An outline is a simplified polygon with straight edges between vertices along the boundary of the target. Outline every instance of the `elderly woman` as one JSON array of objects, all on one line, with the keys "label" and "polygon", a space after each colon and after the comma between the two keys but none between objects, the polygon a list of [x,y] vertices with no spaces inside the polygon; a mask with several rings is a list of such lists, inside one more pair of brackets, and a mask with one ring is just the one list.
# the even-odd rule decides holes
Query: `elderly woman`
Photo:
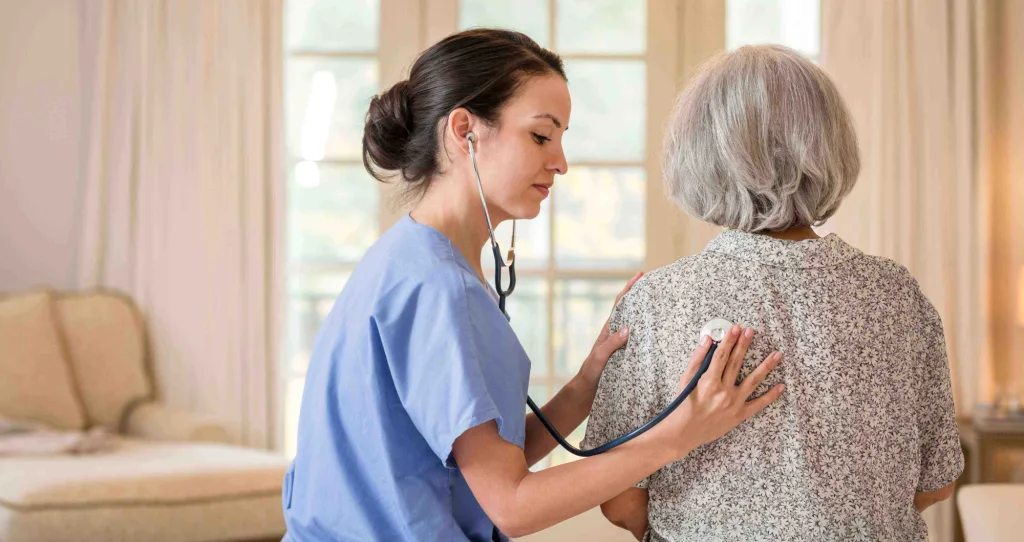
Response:
[{"label": "elderly woman", "polygon": [[781,382],[787,390],[781,399],[728,434],[664,468],[601,507],[607,518],[641,538],[654,541],[851,540],[927,540],[921,510],[949,496],[964,466],[956,425],[942,324],[936,311],[907,269],[890,260],[864,254],[832,233],[821,239],[811,227],[826,222],[854,186],[860,167],[853,126],[838,91],[822,70],[792,50],[778,46],[743,47],[714,59],[681,95],[666,141],[665,174],[669,197],[692,216],[726,228],[702,252],[646,274],[613,310],[611,328],[630,327],[629,343],[612,357],[602,377],[583,446],[596,446],[643,424],[671,402],[704,323],[719,316],[741,325],[749,350],[743,363],[726,370],[725,379],[745,376],[771,351],[782,351],[786,359],[754,392],[755,397]]}]

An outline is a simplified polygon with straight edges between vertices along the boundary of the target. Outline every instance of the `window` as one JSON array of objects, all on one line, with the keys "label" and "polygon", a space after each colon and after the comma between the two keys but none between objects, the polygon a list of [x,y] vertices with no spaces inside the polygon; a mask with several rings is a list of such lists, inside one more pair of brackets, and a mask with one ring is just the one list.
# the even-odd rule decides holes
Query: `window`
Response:
[{"label": "window", "polygon": [[798,51],[817,63],[820,51],[820,0],[726,0],[726,47],[731,50],[747,44],[775,43],[785,45]]},{"label": "window", "polygon": [[289,0],[286,13],[285,128],[289,170],[287,190],[286,229],[286,312],[283,347],[284,451],[290,456],[294,456],[299,405],[314,336],[362,254],[378,238],[380,188],[364,170],[361,160],[361,140],[364,117],[371,97],[379,91],[379,4],[377,0]]}]

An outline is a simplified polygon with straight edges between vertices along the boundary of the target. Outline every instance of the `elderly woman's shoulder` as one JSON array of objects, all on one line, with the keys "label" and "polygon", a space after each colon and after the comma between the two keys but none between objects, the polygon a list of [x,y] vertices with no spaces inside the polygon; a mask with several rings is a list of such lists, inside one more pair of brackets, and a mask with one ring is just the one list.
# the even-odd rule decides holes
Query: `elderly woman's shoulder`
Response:
[{"label": "elderly woman's shoulder", "polygon": [[926,318],[937,321],[941,320],[936,309],[924,291],[920,284],[907,267],[894,260],[880,256],[864,255],[860,260],[865,267],[865,272],[876,279],[875,283],[883,296],[894,298],[904,298],[914,308],[920,311]]},{"label": "elderly woman's shoulder", "polygon": [[887,279],[893,283],[902,286],[918,290],[920,289],[919,283],[907,267],[892,259],[880,256],[863,254],[859,263],[868,271],[872,271],[878,274],[879,278]]}]

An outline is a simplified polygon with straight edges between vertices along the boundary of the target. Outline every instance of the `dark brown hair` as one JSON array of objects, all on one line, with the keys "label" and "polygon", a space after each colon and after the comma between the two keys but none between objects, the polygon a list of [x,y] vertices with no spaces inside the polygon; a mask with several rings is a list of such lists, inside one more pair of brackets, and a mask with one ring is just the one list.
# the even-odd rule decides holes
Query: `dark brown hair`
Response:
[{"label": "dark brown hair", "polygon": [[383,182],[390,177],[386,172],[398,172],[405,181],[425,188],[423,183],[439,172],[439,140],[443,132],[439,122],[461,106],[491,126],[496,126],[501,109],[514,95],[528,77],[554,73],[566,78],[561,58],[522,33],[498,29],[474,29],[451,35],[424,51],[412,66],[409,79],[398,83],[371,100],[365,122],[362,144],[363,165],[373,177]]}]

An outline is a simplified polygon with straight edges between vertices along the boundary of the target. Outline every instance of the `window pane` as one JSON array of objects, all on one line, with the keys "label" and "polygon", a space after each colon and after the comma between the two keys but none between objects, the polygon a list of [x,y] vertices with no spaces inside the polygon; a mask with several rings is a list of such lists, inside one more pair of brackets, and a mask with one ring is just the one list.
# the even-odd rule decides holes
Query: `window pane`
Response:
[{"label": "window pane", "polygon": [[536,376],[543,376],[547,370],[547,338],[548,332],[546,299],[548,295],[547,281],[542,277],[530,277],[518,276],[517,285],[512,295],[507,298],[507,309],[512,327],[530,359],[532,366],[532,373]]},{"label": "window pane", "polygon": [[286,114],[288,151],[293,156],[305,160],[340,159],[361,160],[361,141],[365,117],[371,97],[379,91],[377,60],[371,59],[332,59],[299,57],[290,59],[287,67]]},{"label": "window pane", "polygon": [[573,168],[556,184],[555,254],[557,267],[565,269],[629,269],[642,267],[645,256],[645,169],[641,167],[594,168],[579,167]]},{"label": "window pane", "polygon": [[569,131],[565,133],[564,142],[566,155],[570,162],[575,161],[626,161],[643,162],[645,153],[646,67],[643,61],[568,60],[565,64],[572,98],[572,114]]},{"label": "window pane", "polygon": [[288,261],[298,263],[356,263],[379,235],[378,212],[380,193],[377,181],[373,180],[361,165],[347,165],[306,162],[299,162],[291,171],[288,189]]},{"label": "window pane", "polygon": [[726,20],[727,48],[732,49],[749,44],[776,43],[788,46],[810,57],[817,57],[820,49],[820,0],[728,0],[726,6]]},{"label": "window pane", "polygon": [[601,53],[642,54],[646,48],[646,2],[642,0],[557,0],[557,49],[559,53]]},{"label": "window pane", "polygon": [[517,30],[527,35],[543,47],[549,47],[550,25],[550,14],[548,0],[521,0],[500,2],[493,0],[462,0],[459,18],[459,29],[465,29],[475,27],[493,27]]},{"label": "window pane", "polygon": [[631,277],[625,276],[621,278],[609,279],[590,279],[578,278],[560,279],[555,282],[553,336],[556,375],[562,377],[572,377],[578,372],[612,310],[615,298]]},{"label": "window pane", "polygon": [[[551,396],[551,393],[548,388],[548,384],[544,382],[530,382],[528,390],[528,394],[539,407],[543,407],[547,403]],[[527,408],[527,412],[532,412],[528,406]]]},{"label": "window pane", "polygon": [[[516,220],[516,269],[542,269],[548,266],[550,239],[550,207],[548,198],[541,203],[540,214],[532,220]],[[495,236],[501,250],[501,256],[507,260],[507,255],[511,241],[512,227],[512,221],[507,221],[500,224],[495,230]],[[481,254],[482,267],[486,270],[490,270],[488,277],[494,268],[494,258],[489,239],[483,247]]]},{"label": "window pane", "polygon": [[292,272],[288,278],[287,323],[287,351],[288,361],[286,369],[289,373],[299,375],[307,370],[315,338],[323,322],[330,312],[350,273],[346,271],[317,271],[315,272]]},{"label": "window pane", "polygon": [[286,456],[290,459],[295,458],[297,447],[297,443],[298,423],[305,378],[305,376],[289,378],[286,382],[285,391],[285,409],[284,428],[285,438],[284,447]]},{"label": "window pane", "polygon": [[379,34],[379,2],[375,0],[288,0],[286,31],[287,46],[289,50],[314,51],[373,51],[378,48]]}]

